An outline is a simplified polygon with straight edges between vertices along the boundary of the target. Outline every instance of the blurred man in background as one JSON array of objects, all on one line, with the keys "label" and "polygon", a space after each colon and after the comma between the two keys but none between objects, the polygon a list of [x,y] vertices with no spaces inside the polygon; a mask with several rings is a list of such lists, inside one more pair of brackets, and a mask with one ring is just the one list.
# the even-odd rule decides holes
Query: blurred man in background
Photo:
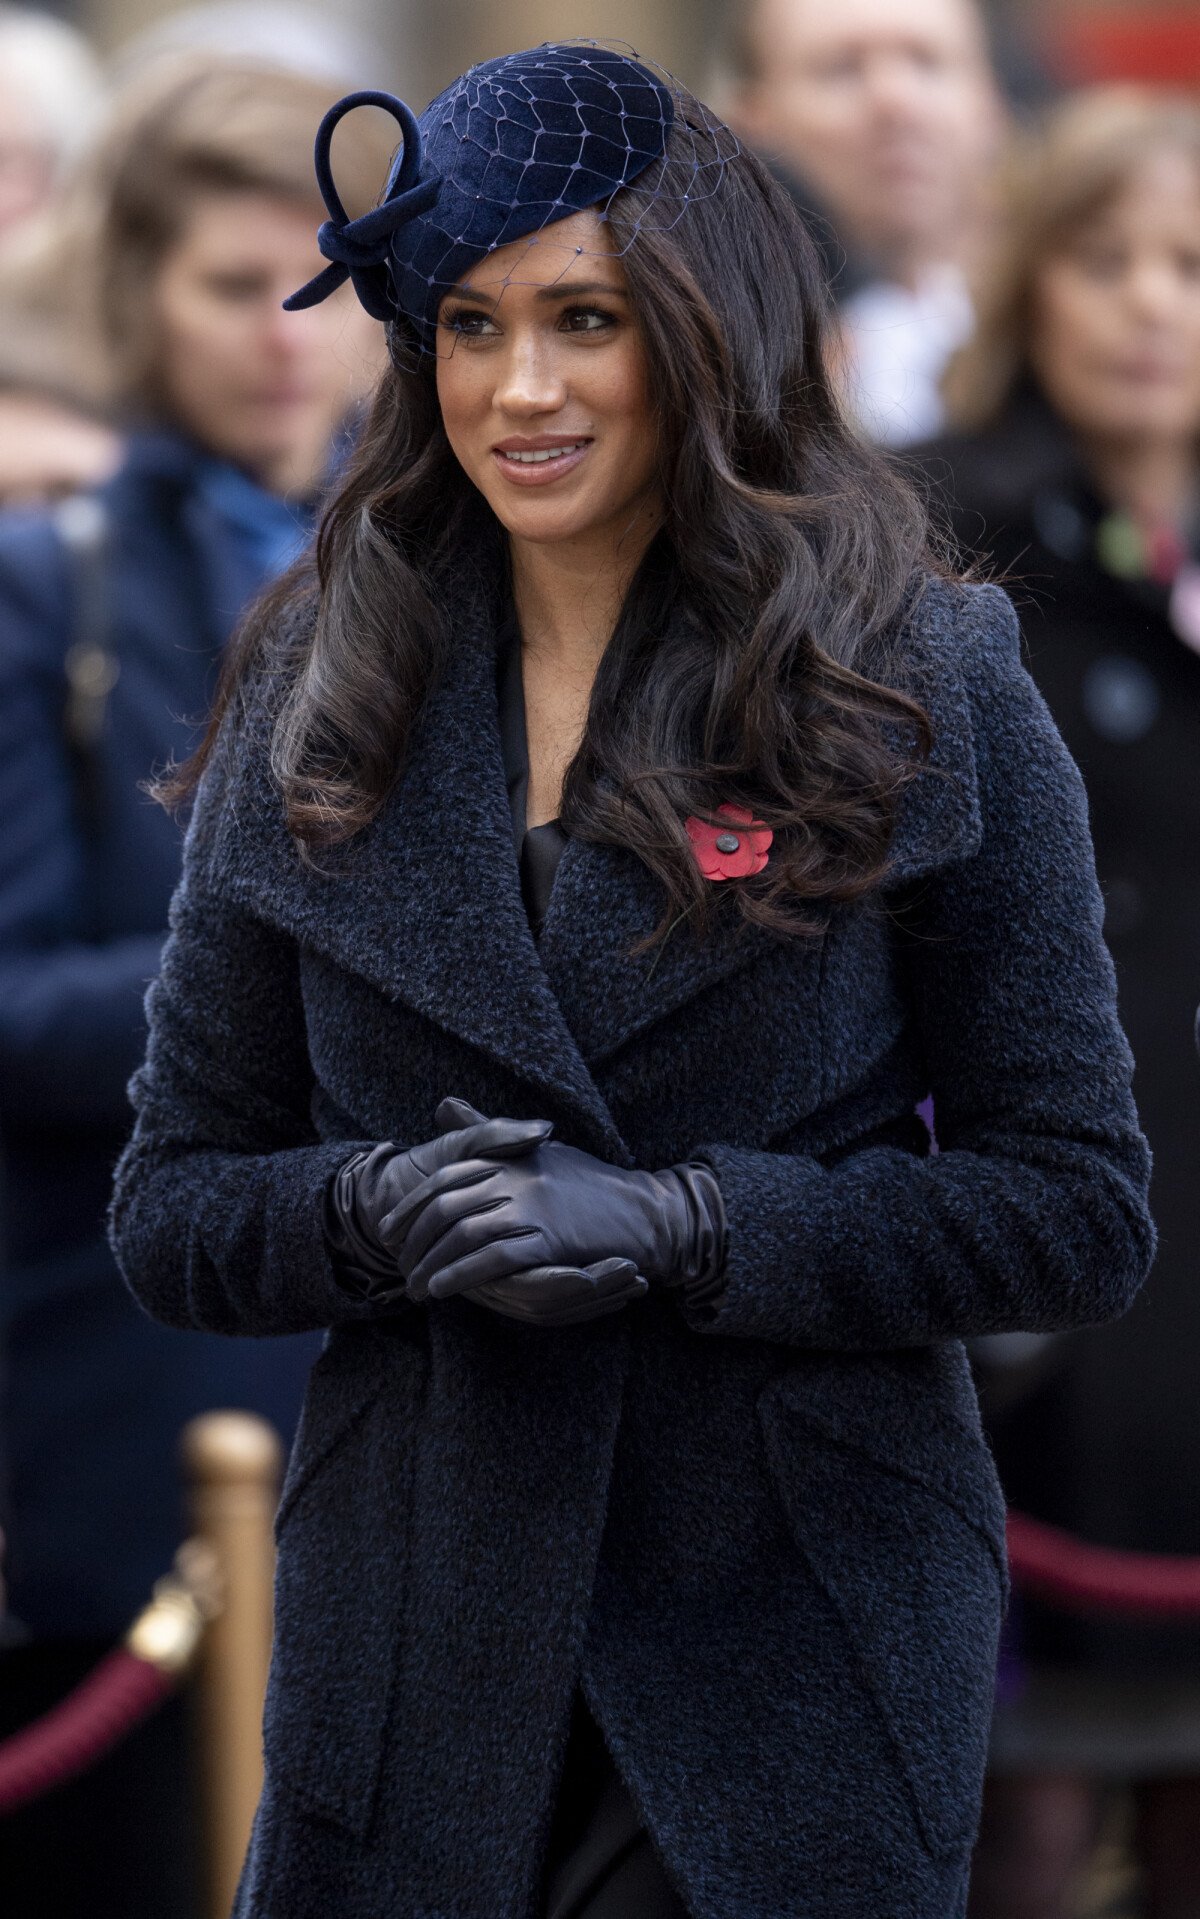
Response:
[{"label": "blurred man in background", "polygon": [[[32,1635],[26,1648],[0,1654],[0,1736],[45,1711],[126,1627],[182,1536],[177,1436],[191,1415],[221,1405],[264,1414],[289,1438],[318,1338],[252,1342],[178,1333],[151,1324],[125,1293],[102,1230],[112,1167],[129,1125],[125,1086],[144,1049],[143,994],[157,967],[180,856],[180,830],[140,789],[155,766],[188,752],[212,694],[221,648],[245,603],[305,547],[323,482],[384,362],[382,331],[347,290],[306,313],[284,314],[281,301],[320,268],[311,143],[337,88],[261,66],[196,60],[140,84],[119,110],[92,167],[98,184],[95,285],[128,437],[125,464],[109,484],[48,509],[0,515],[0,1105],[8,1172],[7,1399],[10,1606]],[[181,1720],[170,1708],[80,1780],[0,1824],[0,1882],[13,1912],[93,1919],[185,1919],[191,1907]],[[364,210],[387,173],[391,124],[364,112],[341,129],[334,159],[347,203]]]},{"label": "blurred man in background", "polygon": [[971,0],[735,0],[730,47],[735,84],[730,109],[741,132],[794,179],[797,197],[829,221],[847,262],[834,287],[843,303],[847,397],[867,432],[891,445],[904,444],[935,432],[943,418],[937,384],[948,358],[969,334],[973,317],[966,279],[988,231],[988,181],[1005,138],[1006,116],[989,61],[982,16]]}]

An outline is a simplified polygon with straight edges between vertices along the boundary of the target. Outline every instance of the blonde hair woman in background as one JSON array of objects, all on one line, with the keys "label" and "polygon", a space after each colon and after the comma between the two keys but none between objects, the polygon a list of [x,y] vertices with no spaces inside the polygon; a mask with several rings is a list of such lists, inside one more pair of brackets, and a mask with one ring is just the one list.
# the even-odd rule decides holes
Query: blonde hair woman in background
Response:
[{"label": "blonde hair woman in background", "polygon": [[109,479],[120,460],[120,440],[97,412],[97,359],[87,340],[95,332],[76,273],[77,233],[58,241],[76,165],[97,133],[108,108],[108,93],[97,57],[81,33],[61,19],[20,7],[0,5],[0,501],[36,498]]},{"label": "blonde hair woman in background", "polygon": [[[947,399],[962,429],[926,452],[925,467],[950,496],[958,538],[1029,589],[1020,595],[1029,664],[1084,775],[1124,1022],[1135,1053],[1137,1104],[1155,1156],[1152,1207],[1161,1232],[1158,1258],[1145,1292],[1126,1321],[1060,1341],[1030,1392],[993,1416],[993,1437],[1009,1501],[1103,1545],[1165,1553],[1200,1554],[1200,1400],[1194,1381],[1200,1341],[1200,1185],[1195,1174],[1200,1078],[1191,1036],[1200,982],[1200,791],[1195,774],[1200,724],[1200,112],[1189,102],[1109,89],[1067,102],[1027,152],[1010,185],[1008,240],[981,301],[979,333],[948,374]],[[1200,1628],[1088,1622],[1029,1603],[1016,1614],[1029,1674],[1024,1691],[998,1711],[971,1913],[981,1919],[1045,1919],[1072,1911],[1071,1887],[1095,1839],[1105,1781],[1135,1783],[1138,1846],[1155,1919],[1200,1914]]]},{"label": "blonde hair woman in background", "polygon": [[[126,1294],[103,1235],[110,1171],[131,1119],[124,1087],[144,1048],[143,991],[156,972],[180,856],[179,833],[141,791],[156,765],[189,749],[226,639],[244,604],[305,545],[318,493],[382,360],[382,329],[346,296],[304,315],[283,313],[282,299],[319,265],[311,141],[334,91],[289,73],[195,60],[143,84],[126,99],[90,170],[97,262],[70,261],[100,308],[128,441],[124,467],[109,484],[53,509],[0,515],[0,1112],[9,1178],[8,1427],[12,1474],[8,1532],[12,1607],[33,1641],[4,1655],[0,1736],[46,1709],[125,1628],[178,1544],[181,1516],[176,1437],[191,1414],[215,1406],[246,1406],[290,1434],[317,1342],[184,1337],[151,1324]],[[72,1919],[178,1919],[189,1899],[181,1720],[168,1711],[81,1780],[2,1823],[0,1877],[12,1910]],[[339,143],[340,177],[360,208],[368,205],[391,152],[389,123],[360,114]]]}]

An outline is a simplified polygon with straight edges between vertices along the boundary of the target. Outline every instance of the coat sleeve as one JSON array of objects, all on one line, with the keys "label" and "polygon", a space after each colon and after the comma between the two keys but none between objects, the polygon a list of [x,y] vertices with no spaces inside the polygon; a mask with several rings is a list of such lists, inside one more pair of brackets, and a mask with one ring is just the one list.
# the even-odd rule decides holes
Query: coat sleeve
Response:
[{"label": "coat sleeve", "polygon": [[319,1143],[310,1118],[311,1078],[295,942],[205,885],[190,841],[184,876],[174,902],[162,970],[147,996],[150,1036],[146,1060],[130,1086],[137,1126],[118,1168],[110,1218],[110,1239],[127,1283],[150,1314],[172,1326],[231,1334],[272,1335],[304,1331],[374,1314],[342,1293],[335,1281],[323,1234],[324,1191],[330,1175],[362,1142]]},{"label": "coat sleeve", "polygon": [[69,638],[69,592],[61,548],[45,517],[11,516],[0,539],[0,816],[5,824],[0,840],[0,1116],[5,1126],[127,1126],[129,1113],[126,1085],[146,1043],[142,1004],[147,983],[158,967],[162,936],[141,934],[89,943],[84,928],[85,857],[74,815],[72,779],[62,735],[65,692],[62,664]]},{"label": "coat sleeve", "polygon": [[912,1007],[927,1061],[940,1151],[927,1159],[883,1145],[852,1152],[837,1162],[715,1145],[700,1149],[717,1173],[729,1220],[728,1287],[706,1330],[820,1348],[886,1348],[1010,1330],[1053,1331],[1102,1321],[1126,1310],[1149,1268],[1155,1242],[1147,1207],[1149,1159],[1131,1097],[1132,1061],[1117,1017],[1115,979],[1106,948],[1081,782],[1040,697],[1020,663],[1015,615],[995,590],[968,598],[996,610],[974,628],[965,667],[971,702],[983,834],[977,852],[921,882],[910,905],[905,961]]}]

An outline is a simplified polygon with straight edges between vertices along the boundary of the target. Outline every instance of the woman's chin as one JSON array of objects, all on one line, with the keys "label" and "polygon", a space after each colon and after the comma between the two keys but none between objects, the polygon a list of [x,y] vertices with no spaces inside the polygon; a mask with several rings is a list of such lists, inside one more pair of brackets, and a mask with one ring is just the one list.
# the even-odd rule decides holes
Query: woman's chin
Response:
[{"label": "woman's chin", "polygon": [[516,500],[488,493],[488,502],[501,524],[512,538],[538,545],[550,545],[594,536],[611,523],[611,512],[591,511],[579,503],[545,498]]}]

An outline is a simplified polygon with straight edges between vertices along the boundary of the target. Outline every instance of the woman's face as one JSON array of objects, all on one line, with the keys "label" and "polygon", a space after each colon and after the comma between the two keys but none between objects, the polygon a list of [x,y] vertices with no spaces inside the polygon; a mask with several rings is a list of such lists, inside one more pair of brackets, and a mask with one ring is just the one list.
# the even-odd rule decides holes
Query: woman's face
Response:
[{"label": "woman's face", "polygon": [[637,526],[645,537],[660,516],[656,421],[642,340],[620,260],[613,253],[607,227],[591,211],[570,216],[485,258],[441,304],[437,341],[437,389],[447,436],[458,460],[512,537],[537,544],[609,538],[616,543]]},{"label": "woman's face", "polygon": [[1145,161],[1115,200],[1076,231],[1062,251],[1047,261],[1034,282],[1030,358],[1050,402],[1073,430],[1097,438],[1192,439],[1200,430],[1200,167],[1184,152],[1165,150]]},{"label": "woman's face", "polygon": [[311,213],[303,206],[252,192],[213,192],[199,197],[181,236],[162,264],[153,292],[157,384],[167,415],[213,452],[241,466],[278,492],[302,491],[318,479],[327,461],[331,436],[354,403],[371,391],[386,359],[382,328],[362,311],[348,287],[307,312],[283,313],[281,302],[320,266]]}]

